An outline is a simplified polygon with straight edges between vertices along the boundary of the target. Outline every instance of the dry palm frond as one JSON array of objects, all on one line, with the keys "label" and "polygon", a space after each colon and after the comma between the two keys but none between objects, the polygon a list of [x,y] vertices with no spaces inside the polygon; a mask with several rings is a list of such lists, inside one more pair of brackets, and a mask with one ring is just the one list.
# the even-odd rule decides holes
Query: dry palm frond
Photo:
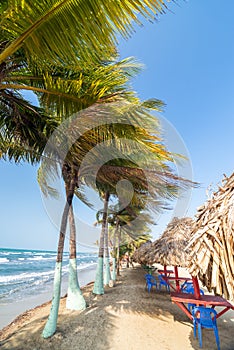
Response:
[{"label": "dry palm frond", "polygon": [[194,222],[191,218],[174,218],[168,225],[162,236],[150,245],[147,250],[143,250],[139,253],[137,253],[138,261],[143,263],[147,265],[151,265],[155,263],[159,263],[163,265],[186,266],[187,262],[187,255],[184,249],[187,243],[191,236],[191,228]]},{"label": "dry palm frond", "polygon": [[197,275],[210,292],[212,290],[217,294],[222,295],[228,299],[234,299],[234,225],[233,221],[234,207],[234,172],[229,178],[225,176],[217,191],[213,195],[203,206],[199,207],[196,216],[197,218],[192,233],[193,237],[188,244],[188,249],[190,250],[189,259],[189,270],[192,275]]}]

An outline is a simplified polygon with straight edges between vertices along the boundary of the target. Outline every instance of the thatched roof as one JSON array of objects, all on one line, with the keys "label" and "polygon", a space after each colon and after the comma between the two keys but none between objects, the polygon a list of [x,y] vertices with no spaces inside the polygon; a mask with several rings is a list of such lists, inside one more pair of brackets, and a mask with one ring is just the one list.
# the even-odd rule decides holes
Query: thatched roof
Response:
[{"label": "thatched roof", "polygon": [[192,232],[193,236],[188,246],[190,250],[189,270],[192,275],[197,276],[205,284],[209,291],[214,290],[215,294],[223,295],[226,299],[234,299],[234,173],[228,178],[225,176],[220,187],[205,204],[198,209],[195,224]]},{"label": "thatched roof", "polygon": [[184,249],[188,242],[191,236],[191,228],[194,222],[191,218],[179,218],[181,219],[175,217],[167,226],[166,229],[160,238],[153,243],[147,253],[145,259],[148,265],[152,265],[154,263],[159,263],[162,265],[176,266],[180,266],[185,267],[187,264],[187,254]]},{"label": "thatched roof", "polygon": [[152,243],[153,242],[149,241],[145,243],[140,246],[134,253],[132,257],[133,261],[137,262],[141,264],[145,264],[145,257],[146,251],[147,253],[150,248],[152,244]]}]

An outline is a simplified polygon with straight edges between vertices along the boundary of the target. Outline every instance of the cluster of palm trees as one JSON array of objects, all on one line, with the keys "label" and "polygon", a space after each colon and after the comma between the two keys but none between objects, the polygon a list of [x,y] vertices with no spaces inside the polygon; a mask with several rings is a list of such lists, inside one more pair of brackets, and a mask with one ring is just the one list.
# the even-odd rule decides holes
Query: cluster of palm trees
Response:
[{"label": "cluster of palm trees", "polygon": [[[39,165],[38,180],[44,195],[56,195],[56,191],[50,184],[50,178],[61,173],[65,188],[66,201],[62,215],[55,272],[53,297],[51,311],[42,336],[48,339],[56,330],[60,296],[63,251],[66,230],[69,222],[70,234],[69,283],[68,289],[67,308],[81,310],[85,308],[86,304],[79,287],[76,268],[76,230],[73,209],[73,199],[75,195],[85,202],[85,198],[82,190],[86,185],[96,190],[103,199],[102,226],[99,244],[99,253],[97,271],[93,292],[97,294],[104,294],[103,268],[104,258],[106,267],[105,284],[110,280],[108,242],[108,220],[114,228],[113,251],[118,250],[121,232],[135,240],[139,239],[152,221],[150,217],[151,213],[166,207],[167,200],[178,196],[181,188],[191,186],[190,182],[176,176],[169,166],[175,159],[167,150],[160,137],[157,119],[153,116],[152,111],[160,111],[164,105],[161,101],[154,99],[142,102],[129,87],[129,80],[140,70],[140,66],[132,57],[119,61],[115,45],[118,32],[125,37],[132,33],[134,21],[139,23],[138,14],[151,18],[167,9],[164,1],[117,1],[39,0],[4,0],[0,6],[1,19],[0,38],[0,155],[4,160],[25,161]],[[37,97],[38,104],[29,103],[21,92],[26,90],[33,92]],[[109,209],[109,200],[111,197],[115,198],[117,205]],[[112,277],[115,278],[115,269]]]}]

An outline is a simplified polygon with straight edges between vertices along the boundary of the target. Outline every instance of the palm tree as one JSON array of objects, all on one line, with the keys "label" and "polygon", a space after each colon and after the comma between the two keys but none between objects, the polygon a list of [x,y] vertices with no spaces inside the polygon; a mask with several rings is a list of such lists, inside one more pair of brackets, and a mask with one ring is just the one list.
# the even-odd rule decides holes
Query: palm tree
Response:
[{"label": "palm tree", "polygon": [[[1,117],[1,135],[2,155],[17,161],[33,159],[36,162],[40,160],[44,151],[45,144],[52,132],[61,122],[61,117],[49,117],[44,113],[42,109],[26,103],[27,102],[15,93],[11,95],[11,90],[7,89],[2,89],[2,93],[7,93],[12,97],[11,100],[2,98],[2,103],[3,107]],[[95,90],[102,93],[96,93],[95,97],[89,100],[82,89],[80,94],[76,99],[76,104],[75,108],[78,109],[78,102],[80,99],[80,109],[87,105],[91,104],[95,100],[99,100],[104,102],[108,101],[107,97],[112,101],[117,99],[118,94],[122,99],[125,95],[134,101],[135,99],[133,94],[124,91],[124,84],[126,83],[129,72],[130,62],[125,60],[123,64],[123,71],[128,71],[121,73],[121,63],[116,63],[109,65],[103,65],[105,66],[97,71],[102,74],[102,82],[97,78],[96,82],[100,87]],[[62,261],[63,249],[66,228],[75,188],[76,188],[77,167],[76,163],[65,160],[63,167],[63,175],[67,170],[67,166],[71,166],[73,179],[70,179],[66,184],[67,201],[61,221],[60,236],[58,247],[58,253],[56,266],[55,283],[55,288],[57,297],[52,298],[55,305],[59,302],[61,274],[60,262]],[[81,140],[85,141],[80,148],[81,142],[79,143],[80,159],[84,156],[87,151],[97,143],[97,139],[87,138],[83,135]],[[83,74],[82,81],[86,81],[86,88],[93,85],[90,76]],[[107,90],[102,88],[109,82],[112,87],[112,93],[107,96]],[[59,155],[55,149],[53,149],[55,159],[59,159]],[[72,149],[69,155],[74,156],[78,152]],[[51,107],[50,105],[53,101],[47,99],[47,106]],[[43,90],[44,94],[38,96],[43,99],[47,92]],[[77,75],[74,74],[72,82],[77,80]],[[117,69],[117,74],[112,78],[112,73]],[[61,106],[65,107],[65,97]],[[56,315],[58,307],[53,307]],[[22,113],[18,112],[14,115],[16,108]],[[53,189],[48,187],[49,191],[53,193]],[[133,65],[133,72],[137,67]],[[45,153],[45,157],[51,155]],[[57,324],[53,320],[52,325]],[[99,104],[94,109],[95,112]],[[103,73],[106,68],[106,74]],[[92,69],[93,74],[96,72]],[[44,114],[43,118],[39,117]],[[70,99],[68,105],[70,107]],[[92,144],[89,143],[92,139]],[[57,315],[54,319],[57,319]]]},{"label": "palm tree", "polygon": [[[113,234],[113,251],[112,249],[113,265],[114,265],[113,270],[114,280],[116,277],[115,265],[114,263],[116,260],[117,264],[117,275],[121,275],[119,271],[121,254],[126,252],[131,253],[132,248],[137,246],[143,242],[150,240],[151,238],[150,234],[151,230],[150,225],[153,225],[154,223],[151,216],[154,213],[148,213],[145,208],[140,206],[141,205],[140,200],[137,206],[129,204],[126,208],[119,210],[119,205],[112,210],[113,214],[110,220],[114,231]],[[158,204],[156,208],[160,211],[160,205]],[[138,219],[139,213],[140,215],[140,219]],[[132,256],[129,254],[129,258]],[[131,249],[127,249],[130,247]],[[139,200],[139,194],[138,197]]]},{"label": "palm tree", "polygon": [[[98,258],[103,258],[104,255],[104,264],[105,268],[104,273],[104,286],[109,284],[111,277],[109,259],[109,231],[108,226],[109,220],[108,209],[108,205],[110,197],[109,189],[105,189],[107,190],[103,193],[104,206],[103,210],[99,210],[96,215],[97,221],[93,224],[96,226],[101,223],[102,227],[100,238],[100,248],[103,252],[103,256],[102,257],[100,253]],[[102,295],[104,292],[104,290],[102,286]],[[101,247],[101,244],[103,244],[103,247]],[[102,270],[102,266],[100,269]],[[103,233],[104,230],[104,235]]]},{"label": "palm tree", "polygon": [[86,302],[84,298],[80,289],[77,273],[76,250],[76,231],[74,215],[73,210],[73,206],[71,206],[69,214],[70,237],[70,245],[69,249],[70,253],[69,260],[69,276],[67,297],[66,301],[66,305],[67,309],[78,310],[82,310],[86,308]]},{"label": "palm tree", "polygon": [[[138,158],[138,164],[143,164],[141,159],[147,158],[147,165],[150,169],[141,168],[129,160],[121,159],[121,154],[116,154],[116,160],[105,163],[100,169],[97,174],[91,170],[95,163],[95,158],[90,161],[91,166],[85,172],[89,172],[85,180],[88,184],[95,183],[99,191],[105,194],[101,235],[100,234],[99,255],[97,272],[93,291],[96,294],[104,294],[103,274],[104,240],[105,233],[107,230],[107,213],[110,194],[116,194],[116,186],[119,181],[123,179],[130,181],[134,189],[135,195],[133,199],[137,204],[137,208],[143,208],[147,204],[153,204],[157,210],[160,203],[159,198],[165,198],[178,195],[177,192],[180,184],[170,181],[176,179],[165,164],[165,160],[169,160],[169,155],[161,145],[157,145],[149,140],[154,138],[144,130],[136,128],[129,128],[124,124],[118,124],[117,126],[113,125],[109,132],[114,130],[120,135],[125,135],[134,139],[138,143],[146,147],[140,148],[142,152]],[[150,191],[152,196],[157,198],[157,207],[155,200],[150,202],[146,198],[149,192],[149,182],[145,177],[145,171],[150,171],[150,178],[152,182]],[[139,210],[133,211],[133,207],[128,206],[127,209],[135,218]],[[165,174],[158,172],[160,167],[168,170]],[[123,205],[121,201],[125,202],[127,198],[120,199],[120,205]],[[134,153],[135,150],[130,149],[128,154]],[[98,163],[103,155],[98,155]],[[109,268],[106,260],[107,271]],[[136,112],[140,113],[138,107]],[[110,276],[108,270],[106,275]],[[130,112],[133,114],[133,107]],[[95,181],[91,178],[95,176]],[[128,191],[126,188],[125,196]],[[106,242],[109,240],[106,237]],[[154,165],[152,163],[153,159]],[[107,256],[108,261],[108,251]]]},{"label": "palm tree", "polygon": [[82,79],[75,82],[68,79],[59,79],[54,72],[54,66],[72,69],[81,75],[86,62],[91,67],[94,61],[102,62],[117,52],[114,46],[118,32],[126,37],[130,34],[133,27],[133,22],[140,22],[136,15],[140,14],[151,19],[158,13],[164,12],[166,7],[164,2],[152,1],[143,1],[134,5],[125,0],[121,0],[120,4],[114,3],[108,4],[104,1],[98,1],[57,0],[43,2],[36,0],[23,0],[11,1],[2,0],[0,6],[1,21],[0,42],[0,104],[14,103],[14,108],[18,107],[17,112],[22,114],[22,109],[27,109],[32,113],[35,109],[20,95],[18,91],[27,90],[39,93],[56,100],[57,106],[61,103],[61,99],[69,99],[71,106],[73,101],[77,101],[77,90],[82,84]]},{"label": "palm tree", "polygon": [[[119,275],[119,258],[117,260],[117,256],[119,257],[120,247],[120,243],[121,241],[121,246],[124,245],[135,247],[151,238],[149,232],[151,231],[148,225],[153,224],[152,220],[149,214],[145,213],[141,213],[142,218],[134,224],[136,218],[140,211],[139,207],[129,210],[129,206],[121,210],[119,204],[116,205],[109,207],[107,221],[110,226],[109,235],[110,246],[112,247],[112,280],[115,281],[116,279],[116,263],[117,261],[118,273]],[[94,225],[102,224],[103,220],[99,218],[102,213],[103,215],[103,209],[97,213],[97,220]],[[119,236],[121,230],[125,237],[123,241]],[[148,234],[145,233],[148,232]]]},{"label": "palm tree", "polygon": [[[56,107],[58,100],[66,99],[72,94],[68,87],[75,87],[75,91],[70,99],[69,111],[78,100],[77,95],[77,79],[74,85],[74,78],[71,84],[68,78],[64,80],[53,74],[55,68],[51,64],[63,65],[65,62],[67,66],[83,67],[83,62],[92,59],[109,57],[109,52],[113,52],[113,44],[117,31],[124,35],[129,34],[132,27],[131,20],[137,20],[136,13],[144,14],[148,18],[152,17],[151,11],[162,11],[164,7],[164,2],[152,1],[149,6],[148,1],[132,5],[127,1],[120,1],[123,6],[107,6],[106,2],[100,1],[98,6],[93,3],[82,2],[62,0],[58,1],[45,2],[42,7],[40,2],[30,0],[26,2],[20,0],[14,3],[3,1],[0,8],[1,15],[0,80],[0,90],[2,94],[2,101],[6,106],[6,100],[11,94],[15,102],[16,91],[23,90],[30,90],[47,97],[47,103],[51,105],[56,101]],[[14,134],[14,139],[6,138],[0,142],[4,145],[4,154],[16,159],[30,159],[36,155],[38,160],[43,152],[44,142],[35,142],[39,150],[32,150],[33,144],[27,140],[32,136],[25,134],[22,128],[21,137],[27,147],[25,151],[21,149],[23,142],[17,143],[18,135]],[[66,194],[67,200],[61,223],[55,281],[60,280],[61,270],[60,263],[62,259],[64,240],[68,217],[71,211],[77,175],[76,164],[72,168],[72,178],[66,185]],[[20,95],[16,105],[34,113],[35,109],[30,107]],[[4,132],[9,132],[7,124],[1,121]],[[55,283],[55,288],[60,296],[60,285]],[[38,69],[42,63],[46,65],[45,69]],[[59,115],[64,114],[64,110],[60,107]],[[85,20],[89,18],[91,14],[95,21]],[[43,129],[43,135],[50,131]],[[61,25],[65,26],[66,30],[61,29]],[[55,126],[60,121],[56,118]],[[59,33],[54,29],[59,27]],[[25,126],[30,121],[26,119]],[[15,66],[15,59],[19,61]],[[10,71],[5,68],[10,67]],[[75,100],[74,104],[70,100]],[[69,94],[65,92],[69,90]]]}]

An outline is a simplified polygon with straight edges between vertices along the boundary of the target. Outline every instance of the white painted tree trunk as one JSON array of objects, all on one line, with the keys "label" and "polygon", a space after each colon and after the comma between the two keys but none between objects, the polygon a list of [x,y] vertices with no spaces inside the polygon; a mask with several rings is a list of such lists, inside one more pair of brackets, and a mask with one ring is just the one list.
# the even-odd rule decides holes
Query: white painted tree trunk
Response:
[{"label": "white painted tree trunk", "polygon": [[109,261],[109,257],[110,256],[104,258],[104,284],[105,285],[109,285],[110,279],[111,281],[110,265]]},{"label": "white painted tree trunk", "polygon": [[77,267],[76,258],[72,259],[69,259],[69,272],[68,289],[66,303],[66,308],[72,310],[84,310],[86,307],[86,302],[84,298],[80,289],[80,288],[77,275]]},{"label": "white painted tree trunk", "polygon": [[115,281],[116,281],[116,258],[112,258],[112,265],[113,263],[112,268],[112,280]]},{"label": "white painted tree trunk", "polygon": [[51,308],[49,317],[45,326],[42,334],[43,338],[47,338],[51,336],[55,333],[56,329],[58,314],[60,299],[61,289],[62,269],[62,262],[56,262],[54,281],[53,296]]},{"label": "white painted tree trunk", "polygon": [[98,261],[95,280],[93,291],[93,293],[99,295],[104,294],[103,274],[103,259],[102,257],[98,257]]}]

